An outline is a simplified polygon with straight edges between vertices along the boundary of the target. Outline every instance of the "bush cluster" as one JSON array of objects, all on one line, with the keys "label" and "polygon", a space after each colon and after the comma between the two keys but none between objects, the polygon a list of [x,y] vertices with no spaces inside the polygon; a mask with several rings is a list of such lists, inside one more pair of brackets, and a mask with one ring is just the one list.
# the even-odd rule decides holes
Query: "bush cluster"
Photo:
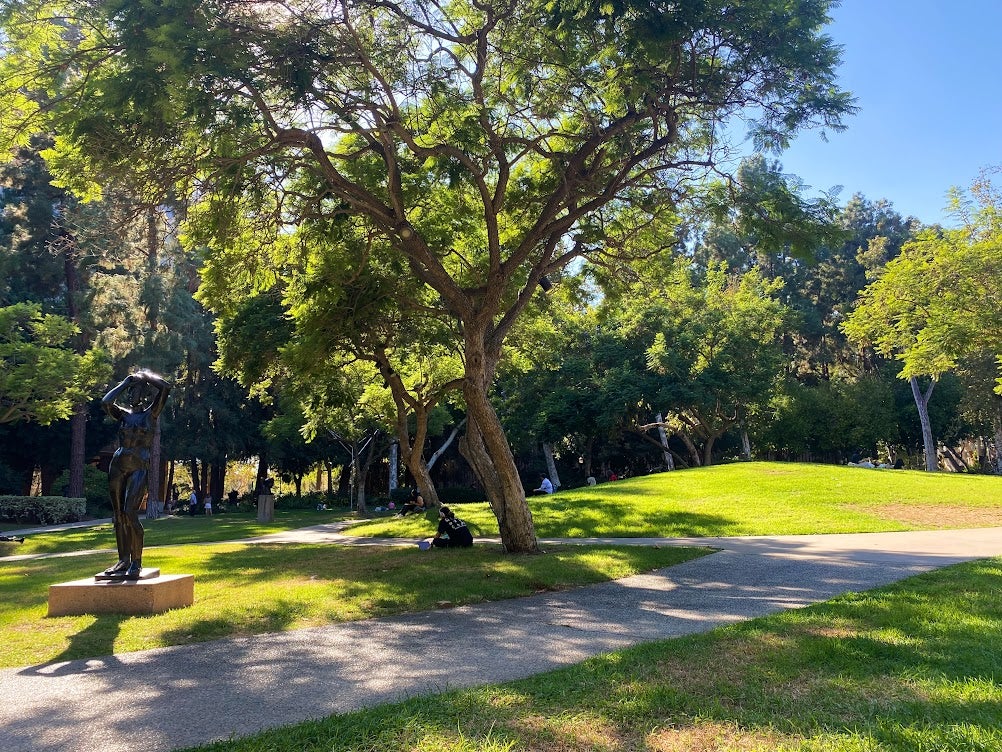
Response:
[{"label": "bush cluster", "polygon": [[45,525],[66,522],[72,522],[82,520],[86,513],[86,498],[48,497],[0,496],[0,520],[14,521],[20,524],[36,524]]},{"label": "bush cluster", "polygon": [[[113,510],[108,483],[108,474],[90,465],[85,465],[84,470],[84,495],[87,505],[86,513],[88,517],[98,518],[111,516]],[[65,493],[69,482],[69,471],[65,470],[56,480],[53,487],[56,492]]]}]

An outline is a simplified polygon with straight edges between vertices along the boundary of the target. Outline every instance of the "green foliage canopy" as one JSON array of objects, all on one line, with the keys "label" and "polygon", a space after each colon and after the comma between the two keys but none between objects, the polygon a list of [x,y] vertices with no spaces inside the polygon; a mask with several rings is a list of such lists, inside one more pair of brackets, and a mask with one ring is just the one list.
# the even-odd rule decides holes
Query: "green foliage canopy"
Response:
[{"label": "green foliage canopy", "polygon": [[75,406],[93,398],[98,384],[105,382],[110,375],[110,368],[103,352],[95,347],[80,355],[71,348],[71,339],[79,332],[76,326],[64,318],[53,314],[42,314],[39,305],[23,303],[0,308],[0,422],[33,421],[46,425],[53,421],[68,418]]}]

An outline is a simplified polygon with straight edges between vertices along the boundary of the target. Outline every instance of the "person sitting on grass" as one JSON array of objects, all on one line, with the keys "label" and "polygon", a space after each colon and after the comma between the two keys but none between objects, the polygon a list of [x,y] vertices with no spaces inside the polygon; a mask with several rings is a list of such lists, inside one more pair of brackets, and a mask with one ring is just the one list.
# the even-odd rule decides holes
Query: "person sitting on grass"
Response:
[{"label": "person sitting on grass", "polygon": [[532,490],[532,495],[548,495],[554,493],[554,486],[548,477],[544,474],[540,474],[540,486]]},{"label": "person sitting on grass", "polygon": [[413,488],[409,498],[403,504],[401,510],[395,517],[402,517],[412,513],[424,513],[428,508],[424,499],[417,488]]},{"label": "person sitting on grass", "polygon": [[430,543],[435,547],[473,547],[473,537],[466,522],[456,517],[448,507],[442,506],[439,510],[439,520],[438,531]]}]

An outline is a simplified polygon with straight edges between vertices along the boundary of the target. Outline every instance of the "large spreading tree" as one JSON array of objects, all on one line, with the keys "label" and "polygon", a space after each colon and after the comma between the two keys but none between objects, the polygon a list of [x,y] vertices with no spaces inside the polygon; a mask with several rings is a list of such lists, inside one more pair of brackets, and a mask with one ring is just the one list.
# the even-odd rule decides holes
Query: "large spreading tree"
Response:
[{"label": "large spreading tree", "polygon": [[[152,203],[187,198],[213,250],[253,241],[264,246],[308,217],[332,223],[351,221],[400,259],[407,274],[434,294],[425,314],[454,322],[463,359],[462,391],[469,418],[462,447],[491,501],[508,551],[537,551],[532,520],[508,442],[488,396],[506,337],[544,278],[581,255],[602,253],[671,209],[728,154],[721,135],[745,120],[758,146],[781,148],[798,129],[815,126],[838,128],[852,101],[834,82],[840,51],[822,31],[832,0],[709,0],[668,4],[643,1],[379,0],[291,0],[287,3],[183,0],[13,0],[5,5],[0,120],[4,136],[45,129],[59,135],[49,161],[70,187],[84,194],[117,172],[128,172]],[[234,276],[256,272],[248,265],[232,269]]]}]

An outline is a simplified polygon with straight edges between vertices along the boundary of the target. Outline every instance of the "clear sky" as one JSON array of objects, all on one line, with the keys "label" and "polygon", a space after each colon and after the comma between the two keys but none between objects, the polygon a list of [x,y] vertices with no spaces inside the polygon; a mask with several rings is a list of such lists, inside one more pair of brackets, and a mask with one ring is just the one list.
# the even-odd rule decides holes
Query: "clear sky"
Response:
[{"label": "clear sky", "polygon": [[967,187],[983,168],[1002,165],[1002,0],[845,0],[832,12],[833,22],[826,31],[844,49],[840,76],[842,87],[854,93],[860,112],[846,120],[848,130],[828,135],[827,144],[814,132],[803,133],[779,158],[785,172],[800,176],[815,192],[842,185],[838,200],[843,204],[857,191],[871,200],[886,198],[902,216],[913,215],[924,223],[953,224],[944,211],[950,186]]}]

